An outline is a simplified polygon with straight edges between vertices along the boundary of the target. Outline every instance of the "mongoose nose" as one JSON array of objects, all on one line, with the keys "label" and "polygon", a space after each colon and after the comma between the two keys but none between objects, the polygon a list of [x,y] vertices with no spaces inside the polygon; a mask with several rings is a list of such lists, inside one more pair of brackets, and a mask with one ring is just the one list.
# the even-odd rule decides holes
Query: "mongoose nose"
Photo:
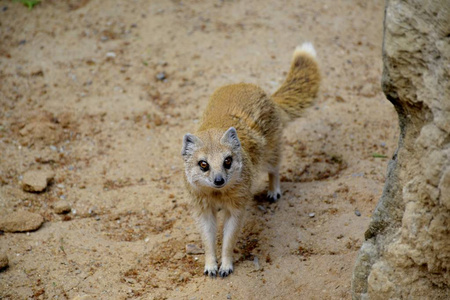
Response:
[{"label": "mongoose nose", "polygon": [[214,180],[214,184],[217,186],[222,186],[225,182],[225,181],[223,177],[219,175],[220,176],[216,176]]}]

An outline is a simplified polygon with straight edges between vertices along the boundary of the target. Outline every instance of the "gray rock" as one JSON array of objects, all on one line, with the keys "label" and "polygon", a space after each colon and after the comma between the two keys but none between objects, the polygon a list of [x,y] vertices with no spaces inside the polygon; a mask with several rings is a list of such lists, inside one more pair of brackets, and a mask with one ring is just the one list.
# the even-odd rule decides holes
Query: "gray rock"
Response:
[{"label": "gray rock", "polygon": [[0,230],[7,232],[23,232],[38,230],[44,221],[44,218],[40,214],[23,211],[18,211],[7,215],[0,217]]},{"label": "gray rock", "polygon": [[447,146],[450,139],[450,44],[448,38],[450,30],[450,7],[447,0],[438,0],[425,2],[417,0],[387,0],[386,5],[384,26],[382,87],[387,99],[392,102],[399,116],[400,134],[399,147],[388,166],[388,174],[383,193],[377,205],[356,262],[352,279],[352,299],[447,299],[450,292],[450,259],[447,255],[450,251],[450,151]]},{"label": "gray rock", "polygon": [[199,248],[197,245],[193,244],[187,244],[186,247],[186,254],[190,255],[194,255],[203,254],[205,253],[204,249]]},{"label": "gray rock", "polygon": [[30,170],[32,171],[28,171],[23,175],[22,186],[23,190],[29,192],[41,192],[45,190],[47,186],[51,181],[54,177],[54,173],[52,171],[40,170]]},{"label": "gray rock", "polygon": [[255,270],[259,270],[260,268],[259,260],[257,256],[254,256],[253,262],[255,269]]},{"label": "gray rock", "polygon": [[165,80],[167,77],[166,78],[166,73],[164,72],[159,72],[156,76],[157,79],[161,81]]}]

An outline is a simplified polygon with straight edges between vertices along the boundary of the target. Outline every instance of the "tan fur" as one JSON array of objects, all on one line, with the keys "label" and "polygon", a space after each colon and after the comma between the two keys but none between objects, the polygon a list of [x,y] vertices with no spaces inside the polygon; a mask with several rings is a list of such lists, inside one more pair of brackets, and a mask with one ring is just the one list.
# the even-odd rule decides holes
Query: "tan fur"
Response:
[{"label": "tan fur", "polygon": [[[184,137],[182,154],[184,158],[186,171],[186,187],[192,199],[194,209],[205,247],[205,274],[215,277],[218,271],[220,276],[228,276],[233,270],[233,262],[232,255],[238,234],[242,225],[246,204],[253,198],[251,191],[254,179],[261,169],[269,172],[269,200],[276,201],[281,195],[279,184],[280,143],[283,129],[287,122],[301,115],[304,109],[311,106],[320,86],[320,75],[313,46],[309,44],[304,47],[296,50],[288,76],[280,88],[270,97],[262,89],[252,84],[241,83],[222,87],[215,91],[211,97],[196,135],[188,134]],[[222,264],[219,271],[217,270],[216,254],[216,213],[219,207],[225,211],[225,217],[222,253]],[[230,169],[225,168],[224,160],[228,157],[233,158]],[[201,170],[199,166],[200,160],[208,163],[208,171]],[[224,185],[219,188],[216,184],[223,181]]]}]

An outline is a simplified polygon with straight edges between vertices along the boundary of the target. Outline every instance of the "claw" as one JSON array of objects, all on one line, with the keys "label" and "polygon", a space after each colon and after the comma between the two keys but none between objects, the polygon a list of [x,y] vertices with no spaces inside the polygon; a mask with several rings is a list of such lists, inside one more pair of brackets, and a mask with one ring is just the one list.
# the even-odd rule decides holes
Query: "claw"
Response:
[{"label": "claw", "polygon": [[205,276],[214,277],[214,278],[217,277],[217,271],[215,270],[205,270],[204,273]]},{"label": "claw", "polygon": [[220,277],[224,278],[225,277],[226,277],[232,273],[233,273],[233,269],[229,269],[225,270],[220,270],[219,273]]},{"label": "claw", "polygon": [[274,203],[279,199],[281,198],[281,194],[279,193],[274,194],[270,193],[268,193],[267,198],[270,203]]}]

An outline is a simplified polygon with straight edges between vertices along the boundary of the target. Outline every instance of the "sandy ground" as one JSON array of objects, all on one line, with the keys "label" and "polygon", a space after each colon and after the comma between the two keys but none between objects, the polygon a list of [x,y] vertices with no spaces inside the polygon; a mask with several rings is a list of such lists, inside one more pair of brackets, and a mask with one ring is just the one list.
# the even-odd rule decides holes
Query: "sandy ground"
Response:
[{"label": "sandy ground", "polygon": [[[129,299],[349,299],[352,268],[365,231],[383,187],[388,159],[374,156],[375,152],[390,157],[395,151],[398,135],[397,118],[393,108],[383,95],[380,86],[383,1],[201,1],[197,0],[177,1],[91,1],[87,0],[45,1],[30,10],[18,3],[1,0],[0,9],[0,217],[22,209],[41,214],[46,221],[38,231],[23,233],[0,232],[0,251],[9,257],[9,267],[0,273],[0,299]],[[185,244],[202,244],[189,210],[189,200],[182,184],[183,166],[180,154],[182,134],[194,131],[210,94],[221,85],[240,82],[256,83],[271,94],[280,85],[288,69],[293,48],[305,40],[312,41],[317,50],[323,76],[323,83],[316,105],[286,129],[283,139],[282,198],[276,205],[256,200],[247,208],[247,220],[235,252],[235,273],[225,279],[212,279],[202,276],[204,255],[186,255]],[[51,170],[56,174],[53,183],[41,194],[22,191],[22,176],[27,170]],[[67,201],[73,210],[66,215],[55,214],[54,205],[59,201]],[[264,175],[256,192],[264,192],[268,186]]]}]

